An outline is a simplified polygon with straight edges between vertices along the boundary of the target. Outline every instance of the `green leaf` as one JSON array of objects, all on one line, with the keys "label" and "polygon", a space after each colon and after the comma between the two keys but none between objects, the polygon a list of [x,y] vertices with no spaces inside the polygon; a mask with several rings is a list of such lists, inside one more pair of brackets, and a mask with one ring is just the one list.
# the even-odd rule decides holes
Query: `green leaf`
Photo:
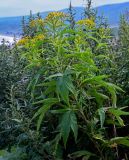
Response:
[{"label": "green leaf", "polygon": [[52,115],[53,114],[61,114],[67,112],[65,111],[69,111],[69,109],[67,108],[65,109],[63,109],[51,110]]},{"label": "green leaf", "polygon": [[105,112],[104,108],[100,108],[99,110],[98,108],[98,113],[100,117],[101,127],[102,129],[105,121]]},{"label": "green leaf", "polygon": [[46,109],[46,111],[41,113],[38,119],[37,124],[37,131],[39,131],[41,124],[46,112],[49,108],[47,105],[46,107],[44,106]]},{"label": "green leaf", "polygon": [[32,98],[34,96],[34,94],[33,96],[36,85],[38,82],[41,75],[44,70],[44,68],[41,68],[30,82],[27,88],[27,90],[30,90],[31,88],[31,92]]},{"label": "green leaf", "polygon": [[67,112],[63,114],[62,119],[60,125],[61,131],[61,135],[62,135],[65,147],[66,147],[66,145],[70,132],[70,130],[72,130],[74,134],[75,142],[77,139],[78,131],[78,127],[77,120],[76,116],[74,112],[70,110],[71,111],[67,111]]},{"label": "green leaf", "polygon": [[45,104],[34,114],[34,115],[32,119],[32,120],[39,116],[37,124],[37,131],[39,131],[42,121],[47,111],[55,104],[59,102],[58,99],[54,98],[47,98],[49,99],[45,99],[41,102]]},{"label": "green leaf", "polygon": [[107,75],[102,75],[100,76],[96,76],[89,78],[88,78],[84,80],[83,80],[82,84],[87,83],[94,83],[92,82],[96,83],[99,82],[104,79],[107,78]]},{"label": "green leaf", "polygon": [[116,108],[116,104],[117,100],[116,91],[119,90],[117,91],[122,91],[123,93],[123,90],[119,87],[111,83],[105,82],[106,81],[102,80],[108,76],[102,75],[101,76],[97,76],[89,78],[84,80],[82,84],[88,83],[92,84],[96,84],[100,86],[100,87],[104,87],[108,90],[111,95],[112,99],[112,105],[115,109]]},{"label": "green leaf", "polygon": [[65,82],[66,84],[66,86],[71,93],[77,98],[77,94],[75,90],[75,88],[73,84],[70,76],[67,76],[67,78]]},{"label": "green leaf", "polygon": [[124,123],[124,122],[120,116],[116,116],[116,118],[121,126],[125,126]]},{"label": "green leaf", "polygon": [[129,114],[129,112],[122,111],[121,109],[110,108],[109,111],[110,112],[115,115],[118,116],[128,116]]},{"label": "green leaf", "polygon": [[117,99],[116,92],[117,90],[123,92],[123,90],[119,87],[111,83],[106,82],[102,81],[100,81],[100,84],[106,88],[109,92],[111,94],[112,100],[112,105],[115,109],[116,107]]},{"label": "green leaf", "polygon": [[97,104],[98,102],[99,107],[102,107],[103,105],[104,100],[109,99],[109,97],[107,97],[107,96],[103,94],[98,92],[94,87],[92,90],[91,88],[88,92],[91,96],[95,97]]},{"label": "green leaf", "polygon": [[62,99],[63,100],[67,103],[65,104],[69,104],[69,91],[67,87],[66,86],[66,81],[65,83],[66,79],[67,78],[61,77],[60,76],[57,80],[57,95],[58,93],[61,97]]},{"label": "green leaf", "polygon": [[48,105],[52,105],[60,101],[56,98],[46,98],[48,99],[44,99],[33,103],[34,105],[39,104],[43,104],[43,103]]},{"label": "green leaf", "polygon": [[88,151],[83,150],[75,152],[70,155],[71,158],[75,158],[86,157],[87,159],[87,160],[92,157],[96,156],[96,155]]},{"label": "green leaf", "polygon": [[77,139],[78,133],[78,129],[77,118],[74,112],[71,112],[71,117],[70,115],[71,122],[70,120],[71,126],[71,128],[74,134],[75,142]]},{"label": "green leaf", "polygon": [[107,43],[99,43],[96,48],[96,50],[102,49],[103,48],[107,48]]},{"label": "green leaf", "polygon": [[111,113],[115,116],[121,126],[124,126],[124,122],[120,116],[128,116],[129,114],[129,112],[122,111],[121,109],[110,108],[109,111]]},{"label": "green leaf", "polygon": [[74,88],[70,75],[66,75],[69,73],[71,72],[69,72],[67,73],[66,71],[62,77],[58,77],[57,82],[57,92],[66,103],[69,104],[69,92],[73,93],[76,97],[76,95],[75,88]]},{"label": "green leaf", "polygon": [[58,77],[62,77],[64,75],[62,73],[59,73],[52,75],[46,78],[45,81],[56,77],[57,78]]},{"label": "green leaf", "polygon": [[66,144],[69,136],[70,130],[70,115],[71,111],[66,112],[64,115],[63,113],[62,119],[60,124],[61,130],[61,135],[62,135],[65,147],[66,147]]},{"label": "green leaf", "polygon": [[55,80],[51,80],[50,82],[46,82],[36,85],[39,87],[44,87],[55,86],[56,82]]},{"label": "green leaf", "polygon": [[52,106],[46,105],[45,105],[39,109],[34,115],[32,119],[32,120],[39,116],[37,123],[37,131],[39,131],[41,124],[42,121],[46,113],[51,107]]},{"label": "green leaf", "polygon": [[114,137],[116,138],[112,138],[110,141],[111,145],[113,143],[115,143],[129,147],[129,137]]}]

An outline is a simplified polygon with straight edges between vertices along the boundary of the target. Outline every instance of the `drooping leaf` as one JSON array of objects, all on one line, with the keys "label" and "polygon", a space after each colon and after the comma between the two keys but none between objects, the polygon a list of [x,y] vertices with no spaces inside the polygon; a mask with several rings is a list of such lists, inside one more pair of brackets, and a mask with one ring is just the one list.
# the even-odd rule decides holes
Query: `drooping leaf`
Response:
[{"label": "drooping leaf", "polygon": [[47,110],[50,108],[46,106],[47,107],[43,106],[47,109],[46,110],[44,113],[43,111],[39,116],[37,123],[37,131],[39,131],[42,121],[45,115],[45,112],[47,112]]},{"label": "drooping leaf", "polygon": [[115,143],[119,145],[123,145],[129,147],[129,137],[114,137],[116,138],[112,138],[110,141],[111,145],[113,143]]},{"label": "drooping leaf", "polygon": [[98,113],[100,117],[101,127],[102,129],[105,121],[105,112],[104,108],[100,108],[99,110],[98,108]]},{"label": "drooping leaf", "polygon": [[61,96],[62,100],[63,100],[67,103],[65,104],[69,104],[69,91],[66,85],[66,82],[67,78],[65,77],[59,77],[57,80],[57,94],[58,94]]},{"label": "drooping leaf", "polygon": [[121,126],[125,126],[123,119],[119,116],[116,116],[116,118]]},{"label": "drooping leaf", "polygon": [[70,130],[70,115],[71,111],[67,111],[69,112],[64,113],[62,117],[62,119],[60,125],[61,130],[61,134],[63,138],[63,141],[66,148],[66,144],[69,136]]},{"label": "drooping leaf", "polygon": [[37,126],[37,130],[39,130],[43,119],[47,111],[55,104],[59,102],[58,99],[54,98],[47,98],[49,99],[45,99],[41,102],[40,100],[40,103],[43,103],[43,106],[39,109],[38,110],[34,115],[32,119],[36,119],[34,118],[39,117],[38,119]]},{"label": "drooping leaf", "polygon": [[110,112],[115,115],[120,116],[128,116],[129,114],[129,112],[121,111],[123,110],[116,108],[118,109],[112,108],[110,108],[109,111]]},{"label": "drooping leaf", "polygon": [[100,76],[96,76],[89,78],[88,78],[84,80],[83,80],[82,84],[89,83],[98,83],[102,80],[108,77],[106,76],[108,75],[102,75]]},{"label": "drooping leaf", "polygon": [[31,94],[33,98],[33,93],[38,82],[41,75],[44,70],[44,68],[41,68],[36,74],[32,80],[30,82],[27,88],[27,90],[30,90],[31,88]]},{"label": "drooping leaf", "polygon": [[46,98],[48,99],[44,99],[33,103],[34,105],[39,104],[52,105],[60,101],[56,98]]},{"label": "drooping leaf", "polygon": [[74,112],[71,112],[70,120],[71,126],[71,128],[74,134],[75,142],[77,139],[78,133],[78,129],[77,118]]},{"label": "drooping leaf", "polygon": [[90,89],[88,92],[91,96],[95,97],[96,102],[98,103],[99,107],[102,107],[103,105],[104,100],[109,99],[109,97],[99,92],[94,88]]},{"label": "drooping leaf", "polygon": [[92,157],[96,157],[96,155],[95,154],[88,151],[82,150],[80,151],[75,152],[70,155],[71,158],[80,158],[84,157],[88,159],[87,160]]},{"label": "drooping leaf", "polygon": [[54,114],[61,114],[67,112],[65,111],[70,111],[68,110],[70,109],[67,108],[63,109],[51,110],[51,113]]},{"label": "drooping leaf", "polygon": [[47,80],[57,77],[55,78],[59,77],[62,77],[64,75],[61,73],[56,73],[58,74],[51,75],[44,80],[47,81]]},{"label": "drooping leaf", "polygon": [[62,135],[65,147],[66,147],[66,145],[70,132],[70,130],[72,130],[74,134],[75,142],[77,139],[78,132],[78,128],[77,119],[75,113],[72,111],[71,110],[67,111],[67,112],[63,114],[62,119],[60,125],[61,131],[61,135]]},{"label": "drooping leaf", "polygon": [[75,88],[74,88],[70,75],[69,76],[67,72],[66,71],[62,77],[58,77],[57,82],[57,92],[66,103],[69,104],[69,92],[73,93],[76,97],[76,95]]},{"label": "drooping leaf", "polygon": [[103,81],[98,82],[107,89],[111,95],[112,101],[112,105],[115,109],[116,108],[117,98],[116,94],[117,90],[123,92],[123,90],[119,87],[111,83],[110,83]]},{"label": "drooping leaf", "polygon": [[124,126],[124,122],[120,116],[129,116],[129,112],[122,111],[121,109],[110,108],[109,111],[111,113],[115,116],[121,126]]},{"label": "drooping leaf", "polygon": [[34,115],[32,119],[36,119],[34,118],[39,117],[37,123],[37,131],[39,131],[42,121],[46,113],[50,108],[52,106],[46,105],[42,105],[44,106],[40,108]]}]

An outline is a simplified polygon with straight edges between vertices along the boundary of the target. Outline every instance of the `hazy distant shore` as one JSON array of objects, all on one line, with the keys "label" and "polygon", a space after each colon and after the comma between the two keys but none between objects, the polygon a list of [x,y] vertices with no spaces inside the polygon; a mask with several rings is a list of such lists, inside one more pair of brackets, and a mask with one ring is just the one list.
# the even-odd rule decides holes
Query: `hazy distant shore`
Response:
[{"label": "hazy distant shore", "polygon": [[[14,36],[1,35],[0,36],[0,45],[2,42],[4,38],[5,42],[9,42],[11,45],[14,41]],[[15,38],[18,40],[20,38]]]}]

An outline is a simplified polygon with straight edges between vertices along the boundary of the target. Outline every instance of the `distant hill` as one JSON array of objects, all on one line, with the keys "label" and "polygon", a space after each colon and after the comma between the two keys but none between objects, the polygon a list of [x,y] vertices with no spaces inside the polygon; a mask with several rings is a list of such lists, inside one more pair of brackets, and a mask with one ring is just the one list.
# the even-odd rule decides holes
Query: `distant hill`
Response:
[{"label": "distant hill", "polygon": [[[97,14],[99,15],[103,15],[102,14],[108,19],[108,24],[109,22],[110,26],[114,27],[115,25],[115,27],[119,25],[119,19],[121,14],[125,13],[126,10],[129,10],[129,2],[125,2],[125,3],[112,4],[100,6],[95,8],[97,10]],[[76,16],[76,20],[79,20],[82,15],[83,7],[75,7],[76,13],[77,13]],[[67,9],[61,11],[66,12],[67,12]]]},{"label": "distant hill", "polygon": [[[108,23],[109,23],[111,27],[115,27],[119,25],[119,18],[121,14],[125,12],[125,10],[129,10],[129,2],[125,2],[127,3],[112,4],[108,5],[100,6],[94,9],[97,9],[98,13],[98,15],[102,15],[102,14],[108,19]],[[19,35],[21,32],[21,24],[22,16],[18,16],[20,17],[10,17],[0,18],[0,34],[7,35],[12,35],[14,34]],[[76,20],[77,20],[81,19],[83,10],[83,7],[76,7],[74,8],[76,11],[76,17],[75,15]],[[43,18],[50,12],[42,12],[41,14]],[[60,10],[62,11],[66,13],[67,13],[67,9],[63,9],[65,10]],[[27,16],[26,17],[27,19]]]},{"label": "distant hill", "polygon": [[119,24],[120,15],[125,13],[126,10],[129,10],[129,2],[125,2],[125,3],[114,4],[102,6],[98,7],[98,13],[99,15],[104,14],[105,17],[107,17],[109,23],[112,27],[114,26],[118,26]]}]

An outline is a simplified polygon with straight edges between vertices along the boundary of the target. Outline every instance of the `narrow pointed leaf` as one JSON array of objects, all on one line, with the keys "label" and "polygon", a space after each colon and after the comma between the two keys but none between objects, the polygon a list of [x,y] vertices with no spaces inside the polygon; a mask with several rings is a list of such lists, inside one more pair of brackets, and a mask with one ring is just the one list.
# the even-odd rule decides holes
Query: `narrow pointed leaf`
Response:
[{"label": "narrow pointed leaf", "polygon": [[105,112],[104,108],[100,108],[99,110],[98,108],[98,111],[100,118],[101,127],[102,129],[105,121]]}]

